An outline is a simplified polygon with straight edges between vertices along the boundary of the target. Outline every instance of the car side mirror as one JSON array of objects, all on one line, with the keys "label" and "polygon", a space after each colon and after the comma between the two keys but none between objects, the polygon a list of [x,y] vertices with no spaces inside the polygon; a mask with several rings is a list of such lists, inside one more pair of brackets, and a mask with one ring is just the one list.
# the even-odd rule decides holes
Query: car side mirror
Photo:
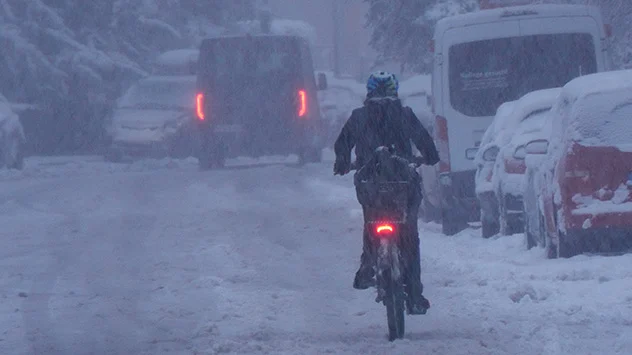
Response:
[{"label": "car side mirror", "polygon": [[526,150],[524,145],[520,145],[522,146],[518,146],[514,152],[513,156],[515,159],[524,160],[526,156]]},{"label": "car side mirror", "polygon": [[483,153],[483,160],[487,162],[495,162],[498,155],[500,151],[499,147],[494,145],[486,149]]},{"label": "car side mirror", "polygon": [[318,73],[317,79],[318,89],[319,90],[326,90],[328,87],[327,77],[326,77],[325,73]]},{"label": "car side mirror", "polygon": [[525,145],[525,153],[527,154],[542,155],[548,153],[549,141],[544,139],[538,139],[540,140],[536,140],[532,141]]}]

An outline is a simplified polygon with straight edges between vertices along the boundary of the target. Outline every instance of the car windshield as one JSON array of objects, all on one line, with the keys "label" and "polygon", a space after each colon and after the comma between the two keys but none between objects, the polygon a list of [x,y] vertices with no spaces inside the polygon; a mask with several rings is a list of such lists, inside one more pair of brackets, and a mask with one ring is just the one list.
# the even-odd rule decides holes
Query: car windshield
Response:
[{"label": "car windshield", "polygon": [[156,109],[190,109],[194,107],[195,95],[195,81],[179,80],[172,80],[152,79],[150,80],[142,80],[133,85],[123,96],[119,103],[119,108]]},{"label": "car windshield", "polygon": [[525,94],[536,90],[559,87],[576,77],[596,72],[597,67],[595,50],[592,35],[584,33],[523,36],[478,41],[454,45],[449,50],[450,103],[454,109],[468,116],[474,117],[493,116],[498,106],[504,102],[515,100]]}]

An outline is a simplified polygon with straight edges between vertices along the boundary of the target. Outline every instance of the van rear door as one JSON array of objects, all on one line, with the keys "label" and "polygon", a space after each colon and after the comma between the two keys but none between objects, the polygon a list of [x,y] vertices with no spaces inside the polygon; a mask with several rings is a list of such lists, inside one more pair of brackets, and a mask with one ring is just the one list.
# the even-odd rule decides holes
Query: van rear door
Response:
[{"label": "van rear door", "polygon": [[512,20],[448,29],[443,36],[442,49],[444,63],[441,75],[445,92],[441,110],[446,119],[450,157],[450,170],[454,172],[474,170],[473,155],[467,154],[468,150],[479,147],[484,132],[491,123],[496,110],[500,104],[513,98],[502,98],[509,85],[510,63],[504,61],[507,49],[496,45],[495,40],[501,34],[506,37],[519,37],[519,21]]}]

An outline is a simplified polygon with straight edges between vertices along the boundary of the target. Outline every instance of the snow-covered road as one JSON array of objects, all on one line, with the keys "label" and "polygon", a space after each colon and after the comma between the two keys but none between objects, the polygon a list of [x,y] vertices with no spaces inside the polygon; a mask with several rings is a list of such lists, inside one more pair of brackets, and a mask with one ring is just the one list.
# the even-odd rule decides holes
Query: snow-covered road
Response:
[{"label": "snow-covered road", "polygon": [[521,235],[483,241],[476,230],[467,230],[453,237],[442,236],[438,224],[422,225],[422,268],[427,296],[434,305],[426,316],[407,317],[407,338],[390,344],[386,339],[385,309],[374,302],[374,291],[354,291],[351,286],[361,247],[361,214],[353,193],[351,176],[333,178],[329,162],[300,168],[287,164],[264,164],[232,167],[221,171],[198,172],[194,161],[146,162],[114,166],[89,157],[30,158],[24,172],[0,171],[0,354],[533,354],[632,354],[632,255],[612,257],[579,256],[568,260],[545,260],[542,250],[525,251]]}]

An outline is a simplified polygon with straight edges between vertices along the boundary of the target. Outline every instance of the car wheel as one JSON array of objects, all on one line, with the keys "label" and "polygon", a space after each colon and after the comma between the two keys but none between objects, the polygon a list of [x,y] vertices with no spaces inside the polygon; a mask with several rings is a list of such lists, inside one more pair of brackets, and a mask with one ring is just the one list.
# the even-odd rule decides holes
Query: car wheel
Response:
[{"label": "car wheel", "polygon": [[481,225],[482,237],[487,239],[499,233],[499,225],[497,221],[496,222],[488,220],[489,219],[482,218],[481,221]]},{"label": "car wheel", "polygon": [[307,149],[303,149],[298,153],[299,161],[299,165],[304,165],[308,163],[318,163],[322,162],[322,149],[318,148],[305,148]]},{"label": "car wheel", "polygon": [[509,222],[505,204],[504,201],[504,196],[502,193],[498,195],[499,203],[499,230],[500,234],[505,236],[510,235],[511,235],[511,227]]},{"label": "car wheel", "polygon": [[442,231],[444,235],[450,236],[454,235],[458,233],[467,228],[467,219],[463,218],[456,209],[452,209],[442,208]]}]

